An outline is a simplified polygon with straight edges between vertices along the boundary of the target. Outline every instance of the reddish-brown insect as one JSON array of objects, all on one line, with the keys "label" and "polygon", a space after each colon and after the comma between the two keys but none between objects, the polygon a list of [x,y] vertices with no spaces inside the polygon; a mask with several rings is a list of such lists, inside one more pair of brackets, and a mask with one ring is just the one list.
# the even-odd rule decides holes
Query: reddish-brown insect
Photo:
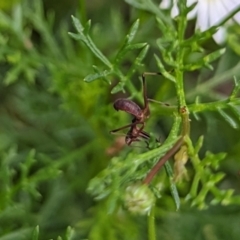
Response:
[{"label": "reddish-brown insect", "polygon": [[160,75],[160,73],[155,73],[147,72],[142,74],[143,90],[143,95],[144,105],[142,110],[135,102],[134,102],[128,99],[123,99],[125,98],[117,99],[114,103],[113,107],[114,106],[115,110],[119,111],[120,110],[129,113],[135,117],[132,119],[132,123],[129,124],[111,131],[111,133],[114,133],[118,131],[123,129],[130,128],[126,135],[125,140],[125,141],[127,145],[131,145],[132,142],[141,140],[139,139],[141,138],[147,140],[150,138],[149,134],[143,130],[145,126],[145,122],[147,118],[149,118],[150,115],[149,104],[147,96],[146,84],[145,79],[145,75]]}]

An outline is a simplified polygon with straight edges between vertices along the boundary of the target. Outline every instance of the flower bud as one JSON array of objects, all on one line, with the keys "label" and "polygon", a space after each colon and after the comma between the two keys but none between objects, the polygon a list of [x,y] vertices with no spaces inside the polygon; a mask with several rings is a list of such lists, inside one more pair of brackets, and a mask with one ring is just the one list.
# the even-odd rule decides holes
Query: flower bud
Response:
[{"label": "flower bud", "polygon": [[126,189],[124,196],[124,206],[131,212],[135,214],[140,214],[145,215],[143,214],[148,214],[151,209],[154,205],[155,201],[155,197],[154,195],[147,185],[146,185],[139,182],[138,183],[134,183],[128,186]]}]

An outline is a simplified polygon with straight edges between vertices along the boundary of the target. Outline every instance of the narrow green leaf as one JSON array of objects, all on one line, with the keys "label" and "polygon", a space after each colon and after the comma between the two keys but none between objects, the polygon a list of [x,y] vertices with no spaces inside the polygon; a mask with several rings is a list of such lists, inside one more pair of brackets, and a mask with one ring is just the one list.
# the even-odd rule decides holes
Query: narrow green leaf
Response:
[{"label": "narrow green leaf", "polygon": [[21,180],[24,181],[25,181],[25,178],[26,180],[29,173],[30,169],[32,166],[36,161],[34,157],[35,157],[35,153],[36,153],[35,149],[31,149],[28,154],[27,158],[26,158],[25,162],[20,164],[21,172]]},{"label": "narrow green leaf", "polygon": [[125,0],[125,1],[136,8],[145,10],[151,12],[155,15],[164,20],[169,27],[172,27],[173,24],[170,18],[165,16],[163,13],[163,12],[154,1],[150,0]]},{"label": "narrow green leaf", "polygon": [[131,27],[129,32],[127,36],[126,35],[126,40],[127,44],[130,44],[134,38],[137,32],[139,25],[139,19],[138,19],[133,23],[132,27]]},{"label": "narrow green leaf", "polygon": [[127,45],[118,52],[115,59],[115,63],[117,63],[121,61],[128,51],[129,51],[142,48],[146,46],[148,44],[146,43],[139,43],[135,44],[131,44]]},{"label": "narrow green leaf", "polygon": [[131,44],[131,43],[135,36],[137,32],[139,25],[139,20],[136,20],[130,29],[128,34],[126,36],[124,40],[123,46],[120,49],[116,55],[114,62],[117,63],[118,63],[129,50],[138,49],[143,47],[147,44],[145,43]]},{"label": "narrow green leaf", "polygon": [[39,226],[36,226],[33,231],[32,238],[32,240],[38,240],[39,236]]},{"label": "narrow green leaf", "polygon": [[195,42],[198,42],[199,44],[209,39],[210,38],[212,38],[213,34],[217,31],[218,27],[214,26],[210,28],[203,32],[198,29],[196,31],[194,35],[182,44],[186,46],[189,44],[189,45]]},{"label": "narrow green leaf", "polygon": [[192,11],[195,7],[197,4],[197,2],[195,2],[189,6],[186,6],[186,10],[185,15]]},{"label": "narrow green leaf", "polygon": [[124,92],[125,92],[124,89],[124,87],[125,83],[121,82],[120,82],[111,90],[111,94],[114,94],[121,91]]},{"label": "narrow green leaf", "polygon": [[192,114],[197,121],[200,121],[200,118],[198,114],[194,112]]},{"label": "narrow green leaf", "polygon": [[76,40],[80,40],[83,41],[84,37],[82,35],[74,33],[68,32],[68,33],[72,38]]},{"label": "narrow green leaf", "polygon": [[240,118],[240,106],[231,104],[230,102],[228,105],[229,107],[232,111],[238,118],[239,120]]},{"label": "narrow green leaf", "polygon": [[85,33],[88,34],[89,34],[91,26],[91,20],[88,20],[88,21],[85,27]]},{"label": "narrow green leaf", "polygon": [[143,9],[144,9],[145,5],[146,4],[139,2],[141,1],[131,0],[126,0],[124,1],[136,8]]},{"label": "narrow green leaf", "polygon": [[165,69],[159,57],[155,54],[154,55],[155,59],[159,68],[161,74],[166,78],[173,82],[175,82],[175,79],[173,75],[172,75],[167,71]]},{"label": "narrow green leaf", "polygon": [[165,32],[169,31],[167,25],[165,24],[164,23],[162,19],[158,17],[156,18],[158,26],[162,33],[167,33]]},{"label": "narrow green leaf", "polygon": [[132,65],[127,74],[127,79],[129,79],[133,74],[136,70],[137,66],[140,66],[142,62],[142,61],[145,57],[148,51],[149,47],[149,45],[146,45],[141,51],[136,58]]},{"label": "narrow green leaf", "polygon": [[203,58],[203,62],[205,63],[209,63],[214,61],[224,54],[226,50],[227,49],[224,48],[220,49],[216,51],[209,54]]},{"label": "narrow green leaf", "polygon": [[[109,61],[103,54],[96,46],[89,35],[84,33],[84,29],[82,25],[78,19],[73,16],[72,17],[73,23],[75,27],[78,32],[78,34],[70,33],[68,34],[72,37],[77,40],[81,40],[92,52],[95,56],[99,59],[107,66],[111,69],[112,67],[111,63]],[[90,22],[88,22],[87,27],[87,31],[89,31],[90,26]]]},{"label": "narrow green leaf", "polygon": [[13,22],[12,20],[13,28],[14,28],[16,32],[20,33],[21,32],[22,34],[23,28],[22,24],[23,22],[23,10],[22,5],[18,4],[13,8]]},{"label": "narrow green leaf", "polygon": [[176,211],[178,211],[180,207],[181,204],[177,188],[175,182],[173,180],[173,173],[172,168],[169,162],[167,161],[164,166],[169,179],[171,195],[172,195],[176,208]]},{"label": "narrow green leaf", "polygon": [[219,168],[220,162],[221,161],[226,158],[226,153],[222,152],[217,154],[214,154],[208,151],[207,150],[205,158],[201,161],[201,165],[204,167],[208,166],[208,167],[210,166],[216,170]]},{"label": "narrow green leaf", "polygon": [[126,50],[133,50],[142,48],[146,46],[148,44],[146,43],[138,43],[136,44],[131,44],[126,47]]},{"label": "narrow green leaf", "polygon": [[72,227],[68,226],[67,228],[66,235],[66,240],[72,240],[73,238],[74,233],[74,229]]},{"label": "narrow green leaf", "polygon": [[229,99],[231,101],[235,98],[236,98],[238,91],[239,93],[240,87],[240,80],[237,79],[235,75],[234,78],[234,87],[230,96]]},{"label": "narrow green leaf", "polygon": [[18,80],[19,76],[21,76],[21,74],[25,74],[26,75],[29,70],[29,64],[25,59],[21,60],[21,54],[16,53],[15,55],[9,57],[12,57],[12,63],[15,65],[7,72],[6,76],[3,81],[7,85],[9,85],[13,83]]},{"label": "narrow green leaf", "polygon": [[[105,77],[111,74],[113,72],[111,71],[106,70],[104,71],[99,73],[91,74],[87,75],[84,79],[85,82],[91,82],[98,79],[103,78],[107,79]],[[112,84],[110,83],[112,82],[108,81],[109,84]]]},{"label": "narrow green leaf", "polygon": [[117,204],[117,202],[120,197],[120,192],[119,190],[115,190],[113,193],[111,190],[110,196],[107,200],[107,207],[108,205],[107,212],[109,214],[113,214],[114,210],[116,210]]},{"label": "narrow green leaf", "polygon": [[214,61],[220,57],[225,51],[225,48],[221,49],[220,49],[212,53],[211,53],[195,62],[190,64],[185,64],[183,69],[186,70],[191,71],[195,71],[193,70],[199,69],[203,67],[205,67],[211,70],[213,70],[213,68],[210,63]]},{"label": "narrow green leaf", "polygon": [[237,122],[230,116],[224,111],[222,109],[218,108],[218,111],[222,117],[227,121],[232,128],[237,129],[239,127]]},{"label": "narrow green leaf", "polygon": [[204,136],[203,135],[198,138],[200,139],[198,139],[194,149],[195,154],[199,154],[198,153],[200,150],[203,144]]},{"label": "narrow green leaf", "polygon": [[217,172],[219,173],[216,173],[210,176],[209,181],[208,179],[207,186],[208,184],[211,188],[212,185],[214,185],[220,181],[224,178],[226,174],[222,172]]},{"label": "narrow green leaf", "polygon": [[165,63],[170,66],[174,68],[176,67],[175,60],[173,58],[173,53],[172,55],[173,49],[173,44],[166,43],[163,39],[159,38],[156,42],[158,47],[159,47],[161,54],[162,57]]},{"label": "narrow green leaf", "polygon": [[[91,179],[88,185],[87,192],[94,196],[94,197],[96,200],[100,200],[111,194],[111,189],[107,187],[112,183],[112,177],[111,173],[109,169],[103,169],[98,175]],[[112,163],[114,160],[118,161],[122,161],[118,158],[116,157],[111,160]]]},{"label": "narrow green leaf", "polygon": [[135,65],[139,65],[145,57],[148,51],[149,47],[149,45],[145,45],[143,49],[141,51],[137,57],[134,62],[135,62]]},{"label": "narrow green leaf", "polygon": [[71,16],[72,18],[73,23],[76,29],[79,33],[83,32],[84,28],[79,20],[73,16]]},{"label": "narrow green leaf", "polygon": [[235,190],[233,189],[230,189],[226,190],[223,198],[221,202],[222,205],[228,205],[233,202],[232,201],[233,196],[231,195],[233,195]]}]

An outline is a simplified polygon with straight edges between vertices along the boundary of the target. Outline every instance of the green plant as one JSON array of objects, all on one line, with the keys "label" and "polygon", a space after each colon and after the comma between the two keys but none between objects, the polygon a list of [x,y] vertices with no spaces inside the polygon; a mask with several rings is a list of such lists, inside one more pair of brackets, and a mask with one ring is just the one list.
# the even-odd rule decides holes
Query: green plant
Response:
[{"label": "green plant", "polygon": [[[237,173],[240,168],[239,160],[239,61],[238,26],[232,26],[231,33],[225,52],[209,40],[215,29],[200,33],[192,34],[191,27],[192,22],[186,22],[186,7],[182,5],[182,14],[176,21],[169,18],[169,11],[162,11],[153,1],[127,0],[128,6],[122,1],[95,1],[96,5],[80,0],[78,9],[73,1],[40,1],[23,0],[11,2],[12,7],[8,12],[0,11],[0,153],[0,239],[45,239],[98,239],[154,239],[156,235],[160,239],[239,239],[239,179]],[[150,134],[149,149],[123,146],[109,131],[130,121],[127,114],[114,111],[112,103],[117,96],[127,96],[135,101],[142,102],[142,93],[137,76],[150,71],[161,71],[162,76],[148,76],[146,80],[151,110],[151,114],[144,129]],[[227,84],[226,88],[233,88],[232,94],[225,95],[216,88],[221,83]],[[70,14],[77,15],[73,20],[77,33],[73,32]],[[86,23],[86,16],[91,16],[94,23],[90,29],[90,22]],[[129,210],[149,214],[148,218],[143,214],[131,214]],[[153,100],[167,102],[170,106],[153,102]],[[160,140],[160,148],[155,139]],[[165,161],[164,169],[159,169]]]},{"label": "green plant", "polygon": [[[164,113],[175,118],[174,123],[166,140],[161,146],[143,153],[131,153],[113,157],[108,167],[91,180],[88,190],[96,199],[101,200],[106,199],[107,212],[111,214],[119,209],[119,200],[124,205],[129,207],[129,211],[141,213],[149,213],[154,207],[155,202],[152,195],[144,184],[148,184],[158,198],[160,189],[156,188],[163,180],[155,177],[162,165],[166,163],[165,167],[171,187],[172,194],[177,210],[179,209],[180,201],[177,190],[176,182],[186,176],[185,165],[189,157],[192,165],[191,184],[186,184],[188,191],[184,200],[190,202],[192,206],[196,206],[202,209],[208,206],[210,197],[212,204],[240,204],[240,199],[239,195],[233,195],[233,189],[223,190],[218,187],[219,182],[224,178],[225,174],[219,170],[220,163],[226,156],[225,152],[214,154],[208,151],[202,158],[199,153],[203,143],[203,136],[193,145],[190,136],[190,121],[189,114],[193,114],[197,118],[197,112],[216,111],[234,128],[238,128],[240,115],[239,106],[240,101],[238,97],[239,87],[239,81],[235,78],[232,93],[227,99],[206,103],[200,103],[197,96],[195,103],[187,104],[187,97],[199,94],[205,91],[212,91],[212,87],[221,82],[221,78],[215,77],[202,84],[195,90],[190,90],[186,94],[184,88],[184,73],[206,68],[213,70],[215,68],[210,64],[218,59],[225,53],[225,49],[221,48],[209,53],[202,47],[202,43],[211,37],[216,31],[218,26],[220,26],[233,16],[238,10],[231,14],[217,25],[203,32],[197,32],[188,38],[184,38],[187,24],[186,16],[193,6],[187,8],[184,0],[179,4],[180,12],[175,25],[151,0],[143,2],[134,0],[127,2],[135,7],[148,11],[155,15],[158,29],[162,35],[156,41],[159,53],[154,55],[158,70],[167,80],[171,81],[175,89],[177,100],[177,106],[169,108],[166,113],[166,107],[158,105],[152,115]],[[85,82],[91,82],[97,80],[104,80],[110,83],[109,75],[117,75],[119,82],[110,93],[114,94],[127,89],[130,93],[130,98],[139,98],[139,94],[132,85],[131,78],[136,70],[142,63],[149,47],[147,43],[137,43],[133,42],[139,26],[139,20],[135,21],[124,39],[123,44],[113,58],[108,59],[97,47],[90,36],[90,20],[84,27],[77,18],[72,17],[77,33],[69,33],[74,39],[82,41],[102,64],[104,69],[94,66],[95,73],[85,77]],[[131,64],[126,74],[121,71],[121,65],[129,51],[134,51],[139,49],[139,53]],[[170,164],[165,162],[175,154],[174,178]],[[201,55],[191,61],[191,57],[197,52]],[[234,67],[231,72],[232,78],[236,69]],[[155,239],[153,232],[148,239]],[[157,178],[151,184],[153,177]],[[123,192],[127,192],[127,198]],[[153,218],[151,212],[149,218]],[[143,185],[139,184],[142,179]],[[149,229],[153,228],[151,223]],[[139,208],[135,205],[139,203]],[[236,118],[231,115],[235,114]]]}]

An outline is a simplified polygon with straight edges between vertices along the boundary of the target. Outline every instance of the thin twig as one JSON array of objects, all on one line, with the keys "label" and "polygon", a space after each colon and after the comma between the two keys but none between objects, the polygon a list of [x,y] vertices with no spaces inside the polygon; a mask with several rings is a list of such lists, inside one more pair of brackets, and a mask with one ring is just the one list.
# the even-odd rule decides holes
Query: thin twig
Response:
[{"label": "thin twig", "polygon": [[161,158],[159,160],[156,164],[151,170],[146,177],[143,182],[145,184],[149,184],[152,180],[153,178],[156,174],[161,168],[169,158],[173,156],[181,146],[183,143],[183,137],[181,137],[167,153]]}]

